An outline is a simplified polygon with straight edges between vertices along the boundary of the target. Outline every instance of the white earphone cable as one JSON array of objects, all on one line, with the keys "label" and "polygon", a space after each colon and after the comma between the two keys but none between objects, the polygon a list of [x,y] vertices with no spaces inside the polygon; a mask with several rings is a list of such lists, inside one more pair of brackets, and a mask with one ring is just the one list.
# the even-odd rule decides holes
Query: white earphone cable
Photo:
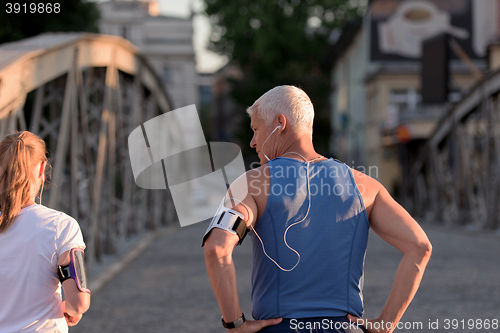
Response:
[{"label": "white earphone cable", "polygon": [[[311,205],[311,196],[309,174],[309,167],[310,163],[323,157],[321,156],[308,162],[301,154],[294,152],[287,152],[281,156],[292,153],[299,155],[307,164],[306,169],[307,167],[306,176],[307,185],[308,193],[308,208],[306,214],[303,219],[288,226],[285,231],[283,239],[286,246],[298,256],[297,261],[292,268],[288,269],[282,267],[273,259],[266,252],[264,244],[261,238],[258,234],[253,225],[250,225],[250,228],[255,234],[259,240],[262,246],[263,252],[267,258],[273,262],[278,268],[285,272],[289,272],[295,269],[299,263],[301,258],[300,253],[289,245],[286,238],[288,230],[293,226],[297,225],[305,221],[309,213]],[[249,210],[244,203],[237,199],[230,198],[228,199],[233,199],[239,202],[244,206],[249,214]]]},{"label": "white earphone cable", "polygon": [[44,187],[45,178],[44,174],[43,176],[42,183],[40,193],[39,200],[39,204],[42,205],[42,195]]}]

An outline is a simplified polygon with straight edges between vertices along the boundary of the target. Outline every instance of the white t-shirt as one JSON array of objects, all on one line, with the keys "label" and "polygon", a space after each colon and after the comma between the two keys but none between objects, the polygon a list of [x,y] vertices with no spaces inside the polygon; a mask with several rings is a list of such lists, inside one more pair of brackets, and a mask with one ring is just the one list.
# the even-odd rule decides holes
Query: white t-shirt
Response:
[{"label": "white t-shirt", "polygon": [[61,212],[36,204],[24,208],[10,227],[4,232],[0,234],[0,333],[27,332],[68,332],[68,328],[61,309],[61,287],[57,275],[57,261],[59,256],[72,248],[85,246],[79,225],[73,218]]}]

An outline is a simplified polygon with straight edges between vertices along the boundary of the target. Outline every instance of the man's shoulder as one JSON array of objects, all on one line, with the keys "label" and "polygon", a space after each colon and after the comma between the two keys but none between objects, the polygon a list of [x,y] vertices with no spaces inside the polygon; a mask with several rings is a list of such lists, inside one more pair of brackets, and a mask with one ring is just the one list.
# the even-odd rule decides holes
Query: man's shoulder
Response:
[{"label": "man's shoulder", "polygon": [[362,197],[369,216],[371,211],[372,206],[379,192],[383,190],[384,186],[377,180],[366,174],[355,169],[351,168],[353,175],[354,180]]},{"label": "man's shoulder", "polygon": [[247,180],[251,181],[253,179],[257,179],[262,177],[263,176],[269,177],[269,167],[267,163],[265,164],[247,171],[246,174]]},{"label": "man's shoulder", "polygon": [[247,193],[254,197],[260,195],[269,183],[270,175],[269,170],[269,166],[265,164],[247,171],[239,177],[231,185],[231,191],[241,193]]},{"label": "man's shoulder", "polygon": [[233,196],[238,193],[240,197],[245,197],[248,193],[254,196],[255,194],[252,189],[260,188],[260,184],[261,185],[265,183],[265,177],[269,178],[269,173],[267,164],[251,169],[240,175],[235,181],[231,183],[230,190]]}]

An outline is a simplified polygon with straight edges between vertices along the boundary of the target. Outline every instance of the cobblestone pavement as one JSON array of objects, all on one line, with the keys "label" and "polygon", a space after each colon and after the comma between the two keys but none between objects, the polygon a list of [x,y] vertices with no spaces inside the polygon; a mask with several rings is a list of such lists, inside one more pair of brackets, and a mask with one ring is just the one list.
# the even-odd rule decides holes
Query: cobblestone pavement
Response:
[{"label": "cobblestone pavement", "polygon": [[[78,326],[71,328],[69,333],[88,332],[134,332],[146,333],[153,332],[198,333],[225,332],[220,323],[220,312],[206,273],[200,240],[208,224],[200,223],[158,238],[112,281],[92,297],[91,307]],[[413,329],[400,329],[395,332],[500,332],[500,327],[496,329],[467,329],[468,320],[500,319],[500,236],[481,233],[470,233],[430,227],[424,227],[433,245],[433,254],[419,291],[402,319],[404,325],[414,325]],[[370,237],[365,266],[365,284],[364,293],[366,317],[377,317],[390,291],[394,275],[401,257],[400,253],[372,233]],[[236,249],[234,256],[238,278],[238,284],[243,311],[250,317],[251,312],[250,295],[251,291],[250,278],[251,267],[250,252],[249,240]],[[463,318],[466,329],[452,330],[453,318],[461,328]],[[435,325],[439,325],[429,329],[429,321]],[[450,327],[446,328],[448,318]]]}]

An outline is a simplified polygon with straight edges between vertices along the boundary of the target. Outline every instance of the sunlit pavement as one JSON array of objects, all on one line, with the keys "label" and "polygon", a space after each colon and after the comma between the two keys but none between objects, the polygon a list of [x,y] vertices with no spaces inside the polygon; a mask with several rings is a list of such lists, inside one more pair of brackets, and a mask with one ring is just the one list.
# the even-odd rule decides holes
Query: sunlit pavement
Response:
[{"label": "sunlit pavement", "polygon": [[[469,232],[423,225],[433,246],[433,254],[426,270],[420,289],[402,319],[402,324],[410,325],[422,323],[422,328],[396,330],[402,332],[500,332],[500,322],[497,329],[484,329],[485,319],[500,321],[500,235],[494,234]],[[382,241],[376,234],[371,233],[365,267],[365,299],[366,317],[377,317],[392,286],[393,278],[401,256],[399,252]],[[436,323],[438,320],[438,329],[429,328],[429,322]],[[472,329],[468,330],[468,324],[473,324],[471,319],[475,320]],[[455,331],[452,324],[457,324]],[[465,331],[461,328],[465,324]]]},{"label": "sunlit pavement", "polygon": [[[113,280],[92,297],[91,307],[78,326],[71,328],[69,332],[180,332],[184,333],[225,332],[220,323],[220,312],[206,273],[201,238],[208,223],[199,223],[159,237]],[[424,227],[433,245],[433,255],[427,269],[420,289],[402,320],[402,324],[411,325],[415,328],[397,332],[500,332],[500,327],[495,330],[475,329],[467,330],[468,319],[480,320],[500,318],[500,237],[494,235],[462,232],[432,227]],[[377,317],[391,289],[393,279],[401,256],[399,252],[371,233],[365,267],[365,284],[364,293],[366,317]],[[251,271],[250,244],[247,238],[244,244],[236,249],[234,256],[238,277],[240,300],[247,317],[251,317],[250,297],[251,293],[250,276]],[[453,322],[462,327],[462,318],[466,329],[453,330]],[[438,329],[429,329],[429,321],[435,324],[438,319]],[[446,330],[448,318],[450,327]]]}]

